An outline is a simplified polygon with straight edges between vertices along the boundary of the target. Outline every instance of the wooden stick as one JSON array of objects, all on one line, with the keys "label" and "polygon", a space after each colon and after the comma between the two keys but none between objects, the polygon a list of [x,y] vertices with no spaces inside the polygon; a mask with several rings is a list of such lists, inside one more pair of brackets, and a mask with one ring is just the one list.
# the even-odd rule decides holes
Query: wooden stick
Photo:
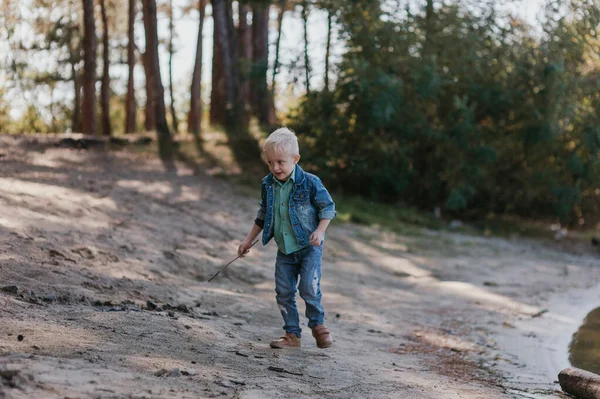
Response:
[{"label": "wooden stick", "polygon": [[[208,282],[212,281],[219,273],[231,264],[242,256],[244,255],[239,255],[241,256],[238,256],[234,259],[221,268],[218,272],[209,279]],[[248,250],[254,246],[259,240],[257,238],[252,244],[248,249]]]}]

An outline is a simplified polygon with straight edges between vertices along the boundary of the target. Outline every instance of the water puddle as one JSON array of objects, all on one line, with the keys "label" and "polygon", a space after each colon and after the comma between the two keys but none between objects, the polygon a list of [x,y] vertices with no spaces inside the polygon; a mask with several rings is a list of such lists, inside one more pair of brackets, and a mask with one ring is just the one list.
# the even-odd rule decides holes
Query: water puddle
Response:
[{"label": "water puddle", "polygon": [[573,336],[571,343],[569,345],[569,360],[572,366],[580,368],[600,375],[600,308],[596,308],[587,315],[583,324]]}]

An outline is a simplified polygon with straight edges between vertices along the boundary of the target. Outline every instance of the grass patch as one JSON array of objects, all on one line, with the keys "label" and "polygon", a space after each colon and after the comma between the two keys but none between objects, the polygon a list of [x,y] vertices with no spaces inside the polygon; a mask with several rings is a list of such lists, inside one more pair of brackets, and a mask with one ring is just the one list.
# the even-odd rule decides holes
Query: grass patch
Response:
[{"label": "grass patch", "polygon": [[487,235],[491,235],[503,237],[517,236],[533,238],[548,238],[552,237],[552,233],[550,229],[552,222],[548,221],[538,221],[525,219],[514,216],[505,215],[499,216],[492,215],[483,219],[471,221],[470,224],[477,229],[482,231]]},{"label": "grass patch", "polygon": [[414,234],[419,232],[415,227],[432,229],[437,230],[443,228],[443,222],[431,215],[424,214],[416,209],[400,205],[391,205],[374,202],[358,197],[349,197],[336,195],[335,197],[338,214],[338,220],[341,222],[350,222],[363,225],[372,226],[379,226],[401,234]]}]

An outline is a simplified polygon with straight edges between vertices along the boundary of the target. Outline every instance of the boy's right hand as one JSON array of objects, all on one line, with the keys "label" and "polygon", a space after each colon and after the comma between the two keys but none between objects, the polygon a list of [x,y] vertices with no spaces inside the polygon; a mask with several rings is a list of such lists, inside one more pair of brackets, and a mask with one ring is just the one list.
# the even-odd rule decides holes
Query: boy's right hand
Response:
[{"label": "boy's right hand", "polygon": [[252,245],[252,243],[246,240],[244,240],[240,245],[238,248],[238,256],[241,257],[245,256],[249,251],[249,249]]}]

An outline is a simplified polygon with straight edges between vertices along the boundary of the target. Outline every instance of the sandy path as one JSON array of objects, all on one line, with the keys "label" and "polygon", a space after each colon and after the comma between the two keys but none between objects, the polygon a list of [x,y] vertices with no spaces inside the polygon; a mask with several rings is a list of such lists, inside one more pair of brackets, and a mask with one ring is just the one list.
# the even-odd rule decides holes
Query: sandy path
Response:
[{"label": "sandy path", "polygon": [[[195,175],[180,164],[177,173],[164,173],[159,162],[121,153],[64,149],[20,139],[0,136],[0,290],[0,370],[0,398],[129,397],[197,398],[221,396],[243,398],[466,398],[555,397],[552,371],[562,361],[546,361],[541,347],[559,353],[565,348],[554,348],[581,316],[560,305],[559,297],[595,287],[600,279],[600,262],[594,254],[561,251],[551,243],[480,237],[412,228],[404,236],[350,224],[335,224],[328,233],[323,283],[324,303],[336,343],[330,350],[318,350],[306,329],[301,352],[292,353],[267,349],[267,340],[279,336],[282,324],[274,298],[273,279],[274,245],[254,250],[250,256],[237,262],[209,284],[207,278],[231,258],[254,217],[258,194],[203,174]],[[532,319],[542,308],[551,310],[541,317]],[[558,324],[563,335],[549,333]]]}]

